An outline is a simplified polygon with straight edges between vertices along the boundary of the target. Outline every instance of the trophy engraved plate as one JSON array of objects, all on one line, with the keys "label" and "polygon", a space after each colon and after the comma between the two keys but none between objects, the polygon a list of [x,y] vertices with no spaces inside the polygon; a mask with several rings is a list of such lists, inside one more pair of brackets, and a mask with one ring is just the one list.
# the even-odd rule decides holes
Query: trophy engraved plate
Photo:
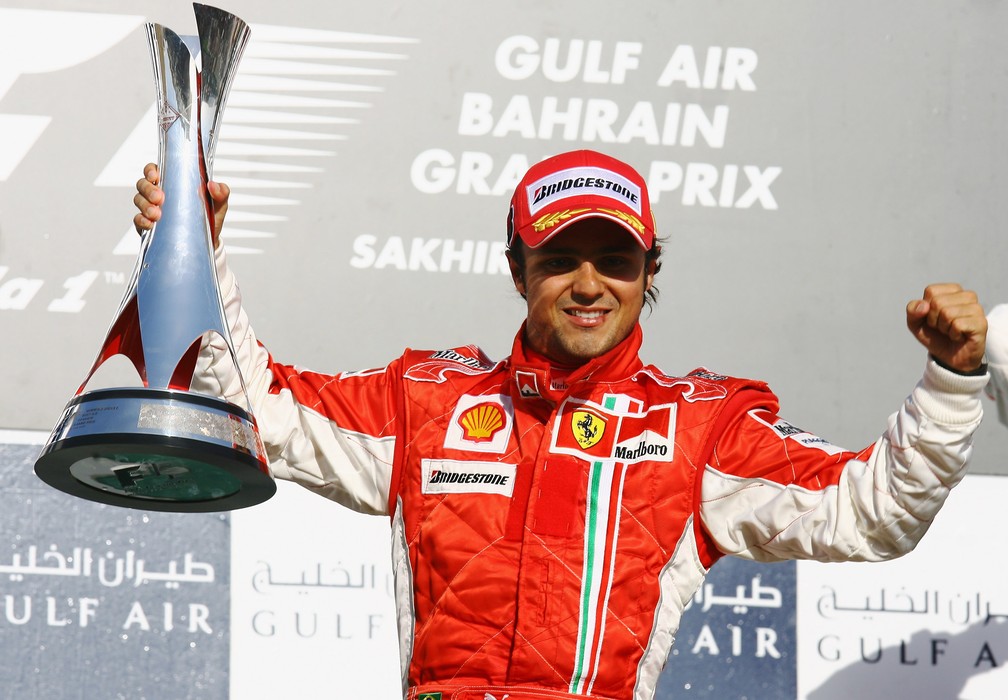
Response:
[{"label": "trophy engraved plate", "polygon": [[[159,24],[146,24],[158,100],[159,167],[164,198],[161,221],[143,237],[139,257],[117,314],[91,370],[64,411],[34,466],[38,476],[51,486],[81,498],[119,506],[158,511],[201,512],[239,509],[267,500],[276,490],[248,398],[242,383],[244,406],[190,390],[202,342],[214,333],[224,339],[237,374],[241,376],[223,308],[213,258],[213,211],[206,184],[212,177],[213,153],[224,104],[250,32],[244,21],[218,8],[194,3],[199,39],[198,61],[181,36]],[[85,389],[101,366],[114,355],[125,355],[139,376],[137,387]]]}]

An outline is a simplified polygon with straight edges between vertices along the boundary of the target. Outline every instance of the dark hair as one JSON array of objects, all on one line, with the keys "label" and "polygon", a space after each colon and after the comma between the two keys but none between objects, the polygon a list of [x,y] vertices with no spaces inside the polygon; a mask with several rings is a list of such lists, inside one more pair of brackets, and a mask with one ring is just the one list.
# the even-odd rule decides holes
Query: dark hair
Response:
[{"label": "dark hair", "polygon": [[[659,244],[659,240],[656,236],[651,247],[645,254],[645,270],[653,261],[655,276],[659,272],[662,266],[661,257],[664,248]],[[525,243],[516,237],[515,244],[507,249],[507,253],[514,260],[523,278],[525,269]],[[656,304],[659,292],[658,288],[654,284],[646,291],[644,301],[649,310]]]}]

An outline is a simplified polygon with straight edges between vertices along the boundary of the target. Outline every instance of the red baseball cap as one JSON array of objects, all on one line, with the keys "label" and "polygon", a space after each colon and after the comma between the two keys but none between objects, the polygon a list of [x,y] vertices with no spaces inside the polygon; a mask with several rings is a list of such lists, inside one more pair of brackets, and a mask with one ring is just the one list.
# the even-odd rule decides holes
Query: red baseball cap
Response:
[{"label": "red baseball cap", "polygon": [[509,248],[514,244],[516,235],[531,248],[537,248],[574,222],[589,217],[606,218],[624,227],[646,251],[653,246],[655,235],[655,227],[645,180],[637,171],[622,161],[595,151],[579,150],[553,156],[532,166],[520,182],[513,195],[507,224],[507,243]]}]

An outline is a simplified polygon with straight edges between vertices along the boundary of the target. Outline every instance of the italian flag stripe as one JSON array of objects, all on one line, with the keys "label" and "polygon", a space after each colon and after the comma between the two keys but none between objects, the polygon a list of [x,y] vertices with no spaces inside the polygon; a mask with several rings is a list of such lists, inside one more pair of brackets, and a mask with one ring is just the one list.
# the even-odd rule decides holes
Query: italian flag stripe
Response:
[{"label": "italian flag stripe", "polygon": [[590,679],[585,692],[590,694],[598,671],[602,642],[605,632],[606,614],[615,564],[615,552],[619,529],[619,509],[620,511],[624,471],[624,465],[616,465],[610,487],[612,491],[609,501],[609,507],[607,521],[608,525],[602,562],[604,566],[600,588],[600,594],[597,600],[596,620],[598,621],[598,630],[590,657],[590,673],[585,672],[585,678]]},{"label": "italian flag stripe", "polygon": [[[568,691],[575,694],[589,694],[597,671],[605,625],[605,616],[611,585],[614,565],[624,467],[609,460],[593,462],[590,470],[585,519],[584,548],[579,626],[573,676]],[[607,410],[616,410],[619,397],[607,396],[602,403]],[[616,430],[619,426],[611,425],[607,429]]]}]

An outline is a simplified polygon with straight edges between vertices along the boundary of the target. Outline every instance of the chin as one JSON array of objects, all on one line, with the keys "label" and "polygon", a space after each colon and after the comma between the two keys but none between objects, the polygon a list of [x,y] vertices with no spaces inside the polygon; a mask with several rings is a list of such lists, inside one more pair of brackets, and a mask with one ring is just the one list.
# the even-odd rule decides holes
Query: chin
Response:
[{"label": "chin", "polygon": [[607,352],[614,347],[616,343],[597,340],[590,343],[585,343],[563,344],[561,349],[564,356],[567,357],[569,362],[580,364],[584,363]]}]

